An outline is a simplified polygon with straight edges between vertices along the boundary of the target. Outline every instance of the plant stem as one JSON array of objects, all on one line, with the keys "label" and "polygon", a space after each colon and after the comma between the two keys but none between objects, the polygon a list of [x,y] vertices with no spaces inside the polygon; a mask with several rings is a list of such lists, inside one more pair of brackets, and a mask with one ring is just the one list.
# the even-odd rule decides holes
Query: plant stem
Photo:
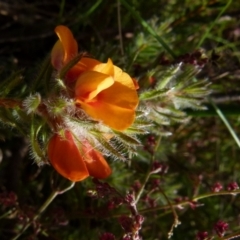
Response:
[{"label": "plant stem", "polygon": [[2,219],[13,213],[15,213],[13,212],[17,210],[14,208],[12,209],[11,209],[2,215],[1,214],[0,219]]},{"label": "plant stem", "polygon": [[224,240],[228,240],[235,239],[239,237],[240,237],[240,232],[235,233],[237,232],[234,233],[229,235],[228,235],[222,238],[219,239]]},{"label": "plant stem", "polygon": [[12,238],[12,240],[16,240],[30,227],[33,222],[37,220],[40,216],[53,201],[57,196],[62,194],[73,188],[75,184],[75,182],[72,182],[71,185],[66,188],[62,190],[61,191],[57,190],[51,193],[51,194],[48,198],[40,208],[37,213],[32,220],[27,223],[23,228],[16,236]]},{"label": "plant stem", "polygon": [[163,195],[167,202],[170,207],[174,217],[174,222],[171,227],[170,231],[168,233],[168,238],[171,238],[172,237],[174,228],[178,226],[178,225],[182,223],[180,222],[177,214],[175,210],[175,209],[167,196],[163,190],[159,187],[158,187],[160,191]]},{"label": "plant stem", "polygon": [[[171,203],[172,207],[182,207],[180,206],[188,205],[191,201],[195,201],[195,202],[201,199],[202,199],[210,197],[218,196],[223,195],[235,195],[240,194],[240,190],[236,190],[234,191],[230,191],[212,192],[208,193],[197,196],[189,200],[178,203]],[[151,208],[150,208],[139,210],[139,213],[144,214],[142,213],[146,213],[163,209],[168,209],[171,207],[168,205],[161,205],[163,206],[159,206]]]},{"label": "plant stem", "polygon": [[141,187],[136,197],[135,204],[136,206],[141,197],[147,183],[149,179],[149,178],[153,173],[151,167],[152,169],[152,163],[153,163],[155,158],[155,154],[154,153],[156,152],[161,141],[161,136],[159,136],[155,146],[154,149],[154,151],[152,155],[151,161],[148,172],[145,178],[144,182]]},{"label": "plant stem", "polygon": [[148,173],[145,178],[144,182],[141,187],[137,195],[135,200],[135,204],[137,204],[141,197],[146,185],[148,181],[150,176],[151,176],[151,172],[148,172]]},{"label": "plant stem", "polygon": [[0,107],[11,108],[20,107],[21,109],[22,105],[22,102],[19,100],[5,98],[1,98],[0,101]]}]

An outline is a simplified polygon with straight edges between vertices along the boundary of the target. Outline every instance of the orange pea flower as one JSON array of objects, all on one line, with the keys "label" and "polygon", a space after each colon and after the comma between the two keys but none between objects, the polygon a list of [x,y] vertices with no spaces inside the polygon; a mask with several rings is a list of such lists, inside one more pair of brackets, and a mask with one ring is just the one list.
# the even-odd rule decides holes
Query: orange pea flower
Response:
[{"label": "orange pea flower", "polygon": [[[74,88],[76,105],[80,107],[90,116],[94,119],[102,122],[115,130],[122,131],[129,127],[133,122],[135,118],[135,110],[139,102],[136,90],[137,87],[135,79],[132,79],[129,75],[113,64],[109,58],[107,63],[102,63],[94,59],[83,57],[72,69],[71,67],[66,76],[66,84],[70,83],[74,83]],[[77,43],[69,29],[64,26],[57,26],[55,30],[59,38],[59,39],[53,48],[51,56],[53,66],[58,70],[74,57],[77,55],[78,49]]]},{"label": "orange pea flower", "polygon": [[78,144],[74,139],[73,135],[69,130],[65,130],[64,134],[65,138],[56,133],[50,140],[48,146],[48,156],[50,161],[52,165],[59,174],[68,179],[74,182],[81,181],[90,176],[100,179],[106,178],[111,174],[111,170],[108,164],[102,155],[102,154],[95,150],[86,140]]}]

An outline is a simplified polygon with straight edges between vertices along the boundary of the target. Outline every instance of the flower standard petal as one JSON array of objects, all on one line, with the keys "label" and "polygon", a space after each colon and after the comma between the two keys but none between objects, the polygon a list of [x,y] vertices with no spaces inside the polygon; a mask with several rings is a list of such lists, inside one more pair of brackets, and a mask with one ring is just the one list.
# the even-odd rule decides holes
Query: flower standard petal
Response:
[{"label": "flower standard petal", "polygon": [[89,176],[89,173],[81,155],[77,146],[74,141],[73,137],[70,131],[65,131],[65,138],[63,138],[58,134],[53,135],[53,136],[50,140],[48,146],[48,156],[50,161],[52,165],[59,174],[68,179],[74,182],[83,180],[84,179]]},{"label": "flower standard petal", "polygon": [[64,51],[64,55],[63,62],[65,63],[71,59],[74,56],[78,53],[78,45],[71,31],[68,27],[61,25],[60,25],[55,28],[55,31],[59,38],[63,46]]},{"label": "flower standard petal", "polygon": [[62,67],[59,63],[60,61],[62,66],[65,64],[75,56],[78,52],[78,46],[76,41],[70,29],[65,26],[61,25],[60,25],[55,28],[56,35],[57,34],[59,38],[59,39],[55,45],[54,46],[51,53],[51,60],[54,67],[58,69]]},{"label": "flower standard petal", "polygon": [[51,52],[51,62],[54,68],[56,69],[60,69],[62,66],[63,65],[64,51],[62,43],[61,43],[59,39],[55,44]]}]

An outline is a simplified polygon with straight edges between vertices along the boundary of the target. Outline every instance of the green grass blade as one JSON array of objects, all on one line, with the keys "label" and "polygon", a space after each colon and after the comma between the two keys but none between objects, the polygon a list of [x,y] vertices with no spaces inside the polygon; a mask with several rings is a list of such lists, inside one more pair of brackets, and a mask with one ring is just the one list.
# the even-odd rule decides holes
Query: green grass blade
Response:
[{"label": "green grass blade", "polygon": [[231,126],[227,119],[222,112],[213,101],[209,98],[210,103],[211,103],[215,110],[218,115],[224,123],[227,128],[235,141],[239,148],[240,148],[240,141],[234,130]]},{"label": "green grass blade", "polygon": [[226,5],[225,5],[217,16],[216,18],[210,25],[207,29],[205,33],[204,33],[197,46],[195,47],[197,48],[201,47],[201,46],[205,40],[208,36],[210,32],[217,22],[224,12],[225,12],[232,2],[232,0],[229,0]]}]

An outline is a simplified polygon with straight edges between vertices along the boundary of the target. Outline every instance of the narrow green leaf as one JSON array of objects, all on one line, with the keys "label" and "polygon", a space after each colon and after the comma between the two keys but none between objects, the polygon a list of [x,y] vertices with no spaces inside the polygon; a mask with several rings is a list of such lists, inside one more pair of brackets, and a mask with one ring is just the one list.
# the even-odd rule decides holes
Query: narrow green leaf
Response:
[{"label": "narrow green leaf", "polygon": [[145,128],[145,129],[141,129],[136,127],[130,127],[124,131],[128,134],[137,134],[135,135],[146,134],[150,132]]},{"label": "narrow green leaf", "polygon": [[229,122],[220,109],[221,108],[218,108],[216,104],[210,99],[212,98],[209,98],[210,103],[211,103],[214,108],[216,112],[220,118],[224,123],[228,130],[238,146],[240,149],[240,140],[237,135],[233,128],[232,127]]},{"label": "narrow green leaf", "polygon": [[141,145],[141,142],[137,139],[122,132],[114,131],[115,135],[122,141],[130,145],[134,145],[137,146]]},{"label": "narrow green leaf", "polygon": [[49,72],[49,68],[52,69],[51,65],[51,61],[50,56],[49,54],[45,59],[40,66],[37,74],[35,80],[34,78],[32,82],[31,83],[31,92],[35,92],[38,86],[39,87],[42,83],[43,85],[43,80],[45,79],[44,76],[45,75],[48,70]]},{"label": "narrow green leaf", "polygon": [[169,89],[162,89],[158,90],[154,89],[155,90],[145,91],[147,92],[142,92],[139,97],[140,100],[148,100],[157,98],[164,97],[166,94],[168,90]]},{"label": "narrow green leaf", "polygon": [[35,93],[37,94],[31,95],[28,97],[23,101],[23,105],[28,115],[29,114],[35,112],[39,106],[41,102],[41,97],[39,93]]},{"label": "narrow green leaf", "polygon": [[69,70],[79,62],[84,55],[85,53],[83,52],[81,53],[80,53],[66,64],[61,70],[59,73],[58,77],[56,78],[63,79],[64,79],[65,76]]},{"label": "narrow green leaf", "polygon": [[232,2],[232,0],[228,0],[227,4],[224,6],[217,16],[215,20],[211,22],[211,23],[207,28],[207,29],[198,43],[196,47],[197,50],[203,43],[208,36],[208,35],[212,29],[217,23],[219,19],[222,15],[227,9],[231,4]]},{"label": "narrow green leaf", "polygon": [[30,133],[31,148],[33,157],[37,164],[42,164],[44,157],[43,150],[40,146],[38,140],[38,134],[41,129],[42,125],[39,125],[37,126],[34,121],[34,117],[32,117],[32,119]]},{"label": "narrow green leaf", "polygon": [[109,141],[95,133],[93,133],[94,136],[97,140],[100,146],[97,146],[97,147],[110,154],[111,156],[124,161],[126,160],[125,158],[115,146],[113,146],[112,142]]},{"label": "narrow green leaf", "polygon": [[7,79],[3,80],[1,80],[0,87],[0,89],[1,97],[5,97],[12,91],[21,84],[22,84],[23,80],[22,74],[21,76],[22,70],[15,72],[10,75]]},{"label": "narrow green leaf", "polygon": [[159,78],[156,85],[156,89],[163,89],[167,87],[171,81],[175,79],[177,76],[180,69],[181,64],[177,64],[179,65],[168,67],[169,68],[164,68],[159,70],[156,75],[160,77]]}]

